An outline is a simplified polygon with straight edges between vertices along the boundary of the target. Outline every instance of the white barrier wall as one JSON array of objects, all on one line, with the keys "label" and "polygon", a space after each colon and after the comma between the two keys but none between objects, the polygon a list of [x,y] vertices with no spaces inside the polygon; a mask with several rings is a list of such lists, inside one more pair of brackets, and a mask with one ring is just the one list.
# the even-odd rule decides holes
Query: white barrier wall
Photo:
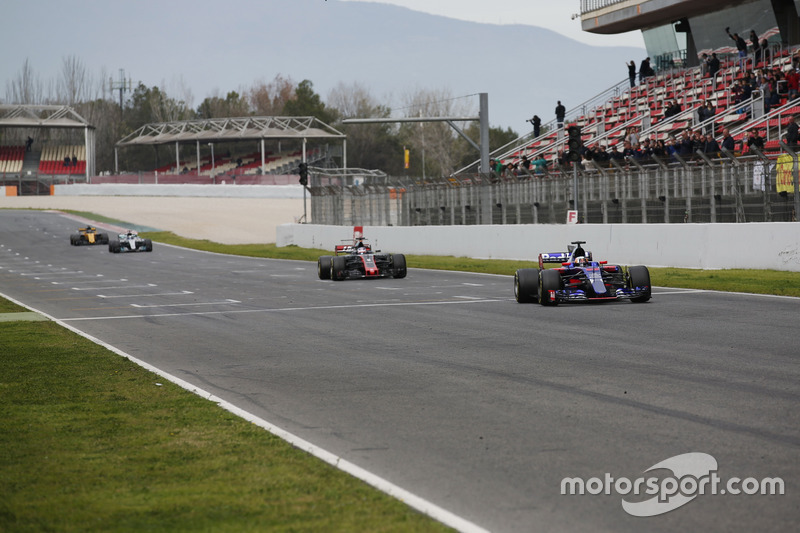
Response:
[{"label": "white barrier wall", "polygon": [[[730,269],[734,268],[800,271],[800,223],[745,223],[741,224],[665,224],[545,225],[401,226],[364,226],[364,235],[373,246],[386,252],[426,255],[446,255],[501,259],[536,260],[541,252],[565,251],[568,243],[577,240],[587,241],[585,248],[593,253],[593,258],[623,264],[711,269]],[[352,238],[352,227],[299,224],[287,224],[277,227],[276,246],[292,245],[333,250],[334,245]]]},{"label": "white barrier wall", "polygon": [[212,185],[192,184],[84,184],[55,185],[53,194],[57,196],[153,196],[176,197],[212,197],[235,198],[261,198],[292,199],[303,198],[303,188],[300,184],[292,185],[228,185],[216,184]]}]

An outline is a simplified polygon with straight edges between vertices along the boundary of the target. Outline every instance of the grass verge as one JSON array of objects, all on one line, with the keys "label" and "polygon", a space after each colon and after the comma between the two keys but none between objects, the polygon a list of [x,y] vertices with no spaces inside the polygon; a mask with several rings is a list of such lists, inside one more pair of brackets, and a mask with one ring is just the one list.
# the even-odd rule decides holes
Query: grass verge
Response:
[{"label": "grass verge", "polygon": [[[444,531],[449,529],[360,481],[287,444],[283,440],[52,322],[9,322],[0,328],[0,531],[227,531],[238,532],[261,531]],[[0,298],[0,309],[11,310],[12,305]]]}]

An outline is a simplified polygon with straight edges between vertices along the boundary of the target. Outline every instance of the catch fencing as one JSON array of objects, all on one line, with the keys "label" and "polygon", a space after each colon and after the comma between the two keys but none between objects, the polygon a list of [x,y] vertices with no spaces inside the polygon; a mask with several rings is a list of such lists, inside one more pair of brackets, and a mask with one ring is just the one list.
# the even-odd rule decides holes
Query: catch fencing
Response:
[{"label": "catch fencing", "polygon": [[709,159],[698,155],[697,160],[668,163],[664,161],[615,161],[603,167],[588,161],[580,170],[562,170],[537,174],[525,172],[513,174],[463,174],[435,179],[389,176],[375,171],[311,169],[309,184],[311,199],[310,223],[332,225],[408,226],[498,224],[543,224],[566,223],[568,211],[577,209],[579,223],[656,223],[783,222],[796,221],[799,208],[797,161],[787,154],[777,161],[755,156]]}]

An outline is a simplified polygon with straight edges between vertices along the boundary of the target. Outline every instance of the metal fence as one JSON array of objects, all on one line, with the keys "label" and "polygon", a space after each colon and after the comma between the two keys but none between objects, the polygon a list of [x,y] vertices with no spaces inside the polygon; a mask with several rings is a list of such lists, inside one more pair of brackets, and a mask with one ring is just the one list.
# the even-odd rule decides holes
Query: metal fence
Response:
[{"label": "metal fence", "polygon": [[331,225],[446,225],[566,223],[567,211],[577,209],[580,223],[687,223],[796,221],[800,205],[796,159],[778,164],[773,160],[755,157],[704,160],[667,164],[663,162],[648,164],[631,161],[604,167],[593,165],[581,169],[535,174],[482,175],[478,174],[459,175],[437,179],[388,176],[380,173],[367,174],[362,171],[336,171],[312,169],[310,180],[311,207],[310,223]]}]

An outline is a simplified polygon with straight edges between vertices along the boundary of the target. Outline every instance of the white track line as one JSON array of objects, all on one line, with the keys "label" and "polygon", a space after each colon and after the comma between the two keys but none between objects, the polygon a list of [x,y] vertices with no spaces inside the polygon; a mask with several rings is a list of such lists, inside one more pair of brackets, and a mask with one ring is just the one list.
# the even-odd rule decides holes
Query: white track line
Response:
[{"label": "white track line", "polygon": [[457,305],[513,301],[513,298],[505,299],[463,300],[418,302],[394,302],[357,304],[282,308],[260,309],[252,309],[221,311],[178,313],[169,313],[142,315],[107,316],[93,317],[79,317],[58,319],[64,322],[70,322],[125,319],[143,319],[182,316],[191,316],[226,315],[250,313],[264,313],[310,311],[337,309],[406,306],[439,305]]},{"label": "white track line", "polygon": [[465,533],[489,533],[487,530],[392,483],[330,452],[307,441],[192,384],[131,355],[64,322],[12,298],[0,292],[0,296],[30,310],[41,314],[54,322],[166,379],[188,391],[215,403],[222,408],[266,430],[290,444],[363,481],[419,511],[448,526]]}]

